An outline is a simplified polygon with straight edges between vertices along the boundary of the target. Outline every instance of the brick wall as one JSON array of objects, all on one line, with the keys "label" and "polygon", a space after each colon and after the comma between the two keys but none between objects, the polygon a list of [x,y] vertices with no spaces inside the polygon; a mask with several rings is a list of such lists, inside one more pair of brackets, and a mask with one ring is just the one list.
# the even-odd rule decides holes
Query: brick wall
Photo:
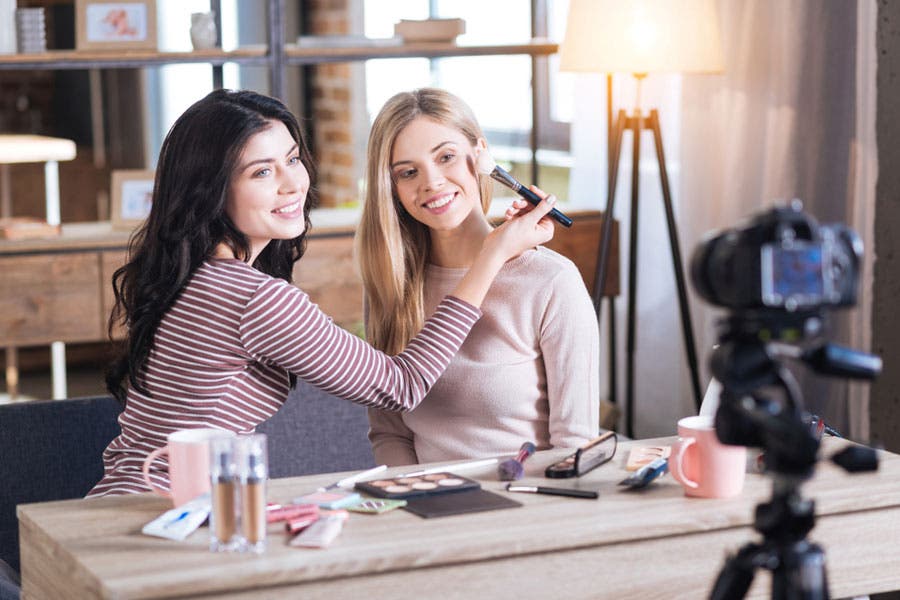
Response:
[{"label": "brick wall", "polygon": [[[314,120],[314,142],[318,171],[318,187],[322,206],[337,206],[358,201],[358,181],[362,174],[364,165],[360,164],[359,147],[365,147],[365,137],[359,140],[358,114],[355,114],[355,99],[365,92],[356,75],[363,66],[350,63],[330,63],[316,66],[315,70],[312,99],[312,113]],[[362,9],[355,0],[313,0],[309,6],[309,32],[314,35],[343,35],[361,32],[354,16]]]}]

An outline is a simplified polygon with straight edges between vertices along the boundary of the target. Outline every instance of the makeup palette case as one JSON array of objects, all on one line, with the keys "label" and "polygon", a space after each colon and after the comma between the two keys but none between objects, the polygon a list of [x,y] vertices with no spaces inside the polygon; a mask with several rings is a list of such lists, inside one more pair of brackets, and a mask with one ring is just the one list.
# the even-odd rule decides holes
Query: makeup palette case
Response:
[{"label": "makeup palette case", "polygon": [[355,483],[355,489],[371,496],[394,499],[403,499],[480,489],[480,482],[450,473],[445,471],[444,473],[432,473],[414,476],[402,476]]}]

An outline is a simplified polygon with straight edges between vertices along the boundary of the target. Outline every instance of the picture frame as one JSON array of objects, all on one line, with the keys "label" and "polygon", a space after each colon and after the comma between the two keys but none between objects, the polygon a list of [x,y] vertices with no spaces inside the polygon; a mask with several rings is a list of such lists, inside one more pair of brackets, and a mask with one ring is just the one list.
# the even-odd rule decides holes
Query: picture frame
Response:
[{"label": "picture frame", "polygon": [[156,0],[76,0],[76,50],[113,50],[142,49],[157,50]]},{"label": "picture frame", "polygon": [[141,224],[149,214],[155,175],[155,170],[145,170],[129,169],[127,170],[114,170],[111,175],[111,185],[110,189],[111,201],[111,207],[110,220],[114,229],[131,230]]}]

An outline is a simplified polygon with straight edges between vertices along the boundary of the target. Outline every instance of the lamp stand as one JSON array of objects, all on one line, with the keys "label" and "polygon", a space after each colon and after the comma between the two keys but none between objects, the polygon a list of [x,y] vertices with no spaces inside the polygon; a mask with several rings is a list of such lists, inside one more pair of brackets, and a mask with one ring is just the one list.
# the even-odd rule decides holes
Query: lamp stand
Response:
[{"label": "lamp stand", "polygon": [[679,303],[684,342],[696,404],[698,411],[702,400],[700,388],[696,353],[676,224],[674,216],[657,109],[651,110],[648,117],[643,117],[640,108],[635,108],[633,116],[628,117],[623,109],[618,112],[612,136],[612,148],[608,197],[599,250],[593,294],[594,307],[599,319],[602,296],[607,276],[613,213],[619,162],[625,130],[632,130],[633,142],[629,252],[628,304],[626,355],[626,435],[633,437],[635,327],[635,307],[637,284],[636,274],[639,192],[639,174],[641,135],[643,130],[650,130],[653,134],[657,155],[672,258]]}]

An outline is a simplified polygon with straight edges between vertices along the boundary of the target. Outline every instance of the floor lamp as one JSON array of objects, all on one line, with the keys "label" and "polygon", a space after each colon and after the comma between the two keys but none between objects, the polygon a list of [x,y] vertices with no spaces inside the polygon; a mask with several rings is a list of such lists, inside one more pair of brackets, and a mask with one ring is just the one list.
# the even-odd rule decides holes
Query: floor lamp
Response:
[{"label": "floor lamp", "polygon": [[656,151],[685,350],[695,402],[698,410],[702,399],[697,359],[680,247],[663,147],[658,110],[653,109],[645,116],[640,107],[641,82],[651,72],[717,72],[723,70],[717,17],[713,0],[691,0],[676,2],[669,0],[571,0],[566,33],[561,49],[561,70],[633,74],[637,80],[637,102],[630,116],[623,110],[618,111],[614,124],[611,118],[611,77],[608,77],[609,187],[595,275],[594,304],[599,321],[608,265],[612,219],[623,137],[629,130],[632,135],[632,165],[625,389],[626,434],[634,436],[634,367],[637,284],[637,250],[639,207],[639,168],[641,152],[641,134],[648,129],[652,133]]}]

